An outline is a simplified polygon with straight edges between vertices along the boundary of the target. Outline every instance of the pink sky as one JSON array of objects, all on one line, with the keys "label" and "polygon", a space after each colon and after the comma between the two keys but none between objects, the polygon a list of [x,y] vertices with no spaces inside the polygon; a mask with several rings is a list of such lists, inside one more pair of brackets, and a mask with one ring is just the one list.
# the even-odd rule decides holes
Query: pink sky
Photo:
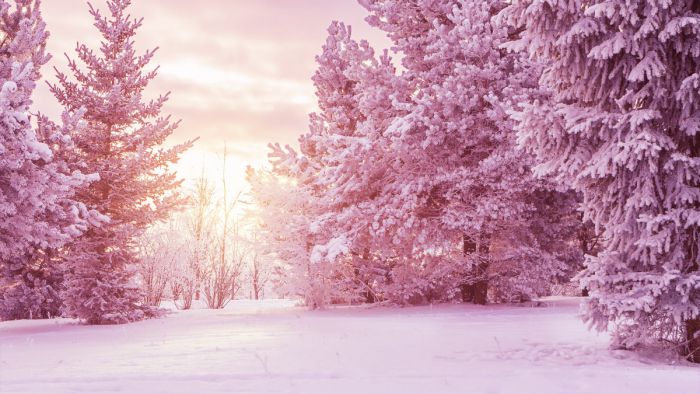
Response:
[{"label": "pink sky", "polygon": [[[183,121],[170,142],[179,142],[197,136],[201,137],[194,149],[186,154],[178,168],[182,176],[190,178],[200,173],[202,163],[214,161],[226,140],[237,171],[241,171],[245,164],[261,165],[266,159],[268,141],[295,144],[298,136],[307,130],[307,114],[315,109],[316,103],[311,77],[315,69],[314,56],[319,53],[326,36],[326,29],[333,19],[352,24],[355,38],[363,38],[380,47],[388,46],[388,41],[381,33],[364,23],[365,10],[353,0],[133,0],[132,15],[146,18],[135,40],[139,49],[160,47],[153,64],[160,65],[160,74],[150,87],[152,94],[171,91],[171,99],[164,111]],[[84,0],[43,0],[43,14],[51,34],[49,50],[55,58],[43,71],[44,77],[53,81],[53,65],[65,70],[66,61],[63,52],[72,55],[77,40],[96,48],[99,38]],[[35,95],[36,107],[54,116],[59,110],[43,83]],[[96,0],[92,4],[104,10],[104,0]]]}]

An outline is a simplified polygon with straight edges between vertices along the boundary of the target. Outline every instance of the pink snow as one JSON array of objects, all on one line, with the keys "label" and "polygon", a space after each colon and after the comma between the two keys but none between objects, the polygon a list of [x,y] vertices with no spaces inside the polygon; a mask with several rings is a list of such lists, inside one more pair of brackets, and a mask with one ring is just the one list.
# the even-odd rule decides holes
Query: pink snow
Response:
[{"label": "pink snow", "polygon": [[577,317],[577,299],[546,300],[544,307],[449,305],[408,308],[337,308],[313,312],[293,306],[289,301],[234,301],[224,310],[195,310],[175,312],[166,318],[116,326],[82,326],[69,319],[0,322],[0,393],[128,392],[171,393],[433,393],[639,393],[688,392],[689,388],[700,387],[700,368],[683,362],[672,365],[624,351],[609,351],[607,336],[589,332]]}]

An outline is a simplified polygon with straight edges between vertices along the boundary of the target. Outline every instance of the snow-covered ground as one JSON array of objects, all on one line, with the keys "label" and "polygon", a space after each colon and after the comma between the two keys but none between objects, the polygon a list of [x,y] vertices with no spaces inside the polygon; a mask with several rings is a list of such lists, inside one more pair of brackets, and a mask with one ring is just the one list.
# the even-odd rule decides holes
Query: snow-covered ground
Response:
[{"label": "snow-covered ground", "polygon": [[69,320],[0,322],[0,393],[124,392],[129,393],[367,393],[638,393],[700,393],[700,368],[683,362],[672,365],[627,352],[607,350],[607,336],[588,332],[576,316],[578,299],[548,301],[546,307],[450,305],[409,308],[343,308],[313,312],[294,307],[288,301],[236,301],[223,310],[195,310],[175,313],[165,318],[118,326],[80,326]]}]

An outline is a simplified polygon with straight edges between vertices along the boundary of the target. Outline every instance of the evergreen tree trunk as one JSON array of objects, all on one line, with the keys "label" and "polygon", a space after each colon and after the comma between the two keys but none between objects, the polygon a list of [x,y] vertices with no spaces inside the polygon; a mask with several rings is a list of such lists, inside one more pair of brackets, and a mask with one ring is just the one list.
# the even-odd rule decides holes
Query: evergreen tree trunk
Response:
[{"label": "evergreen tree trunk", "polygon": [[[371,304],[377,302],[374,292],[370,287],[370,283],[364,280],[364,278],[360,278],[362,282],[367,288],[364,294],[365,302]],[[371,263],[370,260],[370,255],[369,248],[364,248],[362,256],[364,266],[369,267]],[[357,272],[359,277],[360,273],[358,268]]]},{"label": "evergreen tree trunk", "polygon": [[260,294],[260,287],[258,277],[257,266],[255,269],[255,276],[253,282],[253,292],[254,298],[255,300],[259,300]]},{"label": "evergreen tree trunk", "polygon": [[700,317],[690,320],[686,320],[685,324],[687,344],[686,355],[687,360],[694,363],[700,363]]},{"label": "evergreen tree trunk", "polygon": [[[463,255],[466,256],[476,252],[477,248],[477,244],[471,237],[464,233],[462,237],[463,247]],[[463,283],[460,287],[460,291],[462,298],[462,302],[471,302],[474,298],[474,285],[469,283]]]},{"label": "evergreen tree trunk", "polygon": [[473,302],[474,304],[485,305],[487,302],[488,280],[487,272],[488,268],[487,260],[489,247],[488,248],[489,237],[481,234],[479,243],[475,242],[473,238],[463,233],[463,251],[464,257],[473,254],[478,253],[479,264],[474,264],[467,276],[470,282],[460,285],[460,291],[462,298],[462,302]]},{"label": "evergreen tree trunk", "polygon": [[[700,316],[695,316],[695,319],[689,319],[685,321],[686,343],[686,347],[683,353],[687,360],[694,363],[700,363]],[[696,272],[700,270],[700,266],[695,259],[689,270],[691,272]],[[693,249],[694,246],[691,242],[687,247],[688,255],[694,256]],[[688,231],[689,239],[695,239],[695,236],[694,232]]]},{"label": "evergreen tree trunk", "polygon": [[483,305],[487,304],[488,280],[488,258],[490,237],[481,233],[478,248],[478,257],[480,260],[479,264],[474,267],[474,273],[478,279],[474,285],[474,294],[473,303]]}]

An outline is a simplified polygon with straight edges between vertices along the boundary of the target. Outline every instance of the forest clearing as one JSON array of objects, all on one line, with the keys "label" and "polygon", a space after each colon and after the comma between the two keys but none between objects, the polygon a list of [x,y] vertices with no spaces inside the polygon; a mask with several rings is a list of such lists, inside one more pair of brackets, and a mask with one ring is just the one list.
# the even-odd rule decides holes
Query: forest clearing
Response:
[{"label": "forest clearing", "polygon": [[400,308],[340,307],[322,311],[309,311],[285,300],[235,301],[222,310],[198,309],[177,312],[165,318],[118,326],[81,326],[71,320],[10,322],[0,326],[0,393],[142,392],[155,393],[298,393],[302,394],[351,393],[492,393],[585,394],[595,392],[625,394],[683,392],[700,385],[700,370],[674,355],[640,355],[629,351],[608,349],[609,336],[588,331],[577,318],[579,298],[554,298],[542,300],[541,306],[480,306],[459,304]]}]

